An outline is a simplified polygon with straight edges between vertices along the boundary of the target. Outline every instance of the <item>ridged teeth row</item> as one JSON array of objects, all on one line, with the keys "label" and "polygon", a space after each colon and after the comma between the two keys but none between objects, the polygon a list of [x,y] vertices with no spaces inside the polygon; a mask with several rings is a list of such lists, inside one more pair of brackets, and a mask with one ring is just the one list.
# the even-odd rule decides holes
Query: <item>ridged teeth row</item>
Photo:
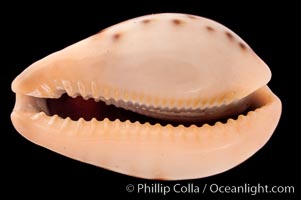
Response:
[{"label": "ridged teeth row", "polygon": [[131,132],[139,132],[141,126],[143,126],[145,131],[155,129],[155,132],[159,132],[163,127],[158,124],[153,126],[148,123],[142,125],[141,123],[137,122],[133,123],[129,121],[122,122],[119,120],[111,121],[107,118],[102,121],[97,121],[94,117],[91,121],[86,121],[82,118],[76,121],[72,120],[68,117],[64,119],[57,115],[49,116],[42,112],[33,114],[30,118],[31,120],[35,121],[35,124],[39,124],[43,127],[51,127],[52,133],[62,134],[73,136],[71,135],[85,136],[100,135],[105,136],[105,135],[109,136],[110,134],[124,131],[125,132],[120,134],[127,134],[127,137],[129,137],[128,130],[131,130]]},{"label": "ridged teeth row", "polygon": [[157,96],[152,96],[145,93],[122,90],[108,86],[99,86],[96,82],[92,81],[86,82],[80,80],[76,81],[64,80],[54,80],[53,82],[47,83],[42,84],[39,88],[29,94],[38,97],[46,97],[57,98],[61,96],[61,94],[66,93],[70,96],[73,97],[81,96],[85,99],[93,98],[97,101],[101,100],[107,102],[107,104],[113,104],[119,101],[123,101],[123,103],[128,103],[137,104],[139,108],[144,105],[148,107],[159,107],[163,109],[185,109],[187,110],[192,109],[203,108],[201,109],[224,105],[231,103],[229,99],[220,98],[200,100],[201,99],[184,99],[168,98],[164,98]]},{"label": "ridged teeth row", "polygon": [[[97,121],[94,117],[91,121],[86,121],[82,118],[76,121],[74,121],[69,118],[63,119],[56,115],[52,116],[48,116],[42,112],[34,114],[29,118],[42,127],[46,127],[48,131],[45,133],[50,134],[56,134],[62,137],[71,137],[75,136],[90,141],[101,139],[110,141],[119,140],[123,142],[126,141],[135,141],[139,145],[143,145],[145,141],[153,143],[155,147],[159,143],[170,145],[176,145],[179,143],[190,145],[196,145],[211,148],[219,148],[223,144],[225,140],[233,141],[235,142],[239,137],[233,133],[237,132],[236,129],[248,122],[247,117],[256,117],[256,111],[248,112],[248,116],[239,116],[237,120],[230,119],[227,121],[227,125],[219,122],[215,123],[215,125],[210,125],[206,124],[200,127],[193,125],[189,127],[185,127],[181,125],[174,127],[171,125],[162,126],[159,124],[152,125],[147,122],[143,124],[136,122],[133,123],[128,120],[122,123],[120,120],[111,121],[106,118],[102,121]],[[209,145],[207,141],[214,141],[215,146]],[[220,130],[217,133],[216,130]]]},{"label": "ridged teeth row", "polygon": [[[72,120],[68,117],[64,119],[57,115],[49,116],[43,112],[39,112],[32,115],[30,119],[35,121],[38,120],[46,120],[46,124],[49,126],[58,126],[59,123],[59,129],[63,131],[69,129],[72,123],[71,130],[76,133],[80,130],[85,126],[89,126],[90,131],[94,132],[99,129],[104,129],[109,128],[108,125],[114,123],[114,126],[110,127],[111,130],[112,127],[117,128],[121,131],[130,127],[133,129],[143,126],[146,131],[147,128],[156,129],[159,133],[162,128],[166,128],[170,129],[175,128],[178,130],[184,130],[188,129],[192,132],[199,129],[200,127],[193,125],[186,127],[182,125],[179,125],[175,127],[169,124],[164,126],[157,124],[152,125],[148,122],[144,123],[143,124],[137,121],[136,122],[132,122],[128,120],[124,121],[120,121],[119,119],[112,121],[106,118],[104,120],[100,121],[94,118],[89,121],[87,121],[82,118],[76,121]],[[206,124],[202,125],[202,127],[212,127],[221,126],[237,123],[237,121],[244,121],[247,117],[251,117],[255,115],[261,109],[256,109],[258,110],[248,112],[247,115],[239,115],[237,119],[229,118],[226,123],[221,122],[219,121],[212,125]],[[121,123],[123,127],[120,128]],[[114,127],[117,125],[119,127]]]}]

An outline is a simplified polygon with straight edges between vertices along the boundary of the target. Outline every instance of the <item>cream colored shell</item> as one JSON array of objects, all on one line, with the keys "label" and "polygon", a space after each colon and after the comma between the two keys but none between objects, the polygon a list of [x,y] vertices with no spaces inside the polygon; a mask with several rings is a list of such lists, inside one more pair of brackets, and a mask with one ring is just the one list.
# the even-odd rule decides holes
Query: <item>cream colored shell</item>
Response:
[{"label": "cream colored shell", "polygon": [[[118,172],[134,176],[153,179],[185,179],[205,177],[225,171],[244,161],[264,145],[272,134],[278,122],[281,111],[281,102],[266,85],[271,76],[269,68],[251,49],[245,42],[229,29],[218,23],[208,19],[191,15],[169,13],[144,16],[126,21],[108,28],[90,37],[35,62],[17,77],[12,84],[12,88],[16,95],[16,105],[11,117],[14,125],[21,134],[35,143],[72,158]],[[207,124],[200,127],[193,125],[189,127],[181,126],[140,124],[139,122],[98,120],[86,121],[82,119],[75,121],[54,116],[48,116],[46,104],[42,98],[58,98],[64,93],[74,97],[79,95],[85,98],[92,98],[105,101],[135,111],[143,107],[147,110],[151,108],[166,110],[198,110],[210,107],[218,107],[227,105],[247,97],[257,109],[235,119],[230,119],[225,123],[218,122],[211,126]],[[133,105],[129,107],[126,103]]]}]

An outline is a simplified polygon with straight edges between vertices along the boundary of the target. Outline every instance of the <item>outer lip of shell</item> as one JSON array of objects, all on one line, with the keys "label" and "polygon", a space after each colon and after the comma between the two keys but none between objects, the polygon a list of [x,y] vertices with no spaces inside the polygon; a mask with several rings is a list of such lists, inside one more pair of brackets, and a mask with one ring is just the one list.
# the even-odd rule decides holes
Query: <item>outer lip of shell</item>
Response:
[{"label": "outer lip of shell", "polygon": [[218,122],[213,126],[205,125],[201,127],[192,126],[188,128],[181,126],[177,127],[145,124],[105,120],[101,122],[94,120],[87,122],[82,119],[75,121],[60,118],[56,115],[51,117],[42,112],[37,112],[31,105],[38,103],[31,97],[17,94],[17,101],[16,106],[11,116],[13,124],[22,135],[33,142],[69,157],[114,171],[138,177],[153,179],[174,180],[200,178],[223,172],[241,163],[253,154],[265,144],[273,133],[279,119],[281,111],[281,102],[266,86],[256,92],[257,100],[262,107],[254,111],[249,112],[246,116],[241,116],[236,120],[229,119],[226,124]]}]

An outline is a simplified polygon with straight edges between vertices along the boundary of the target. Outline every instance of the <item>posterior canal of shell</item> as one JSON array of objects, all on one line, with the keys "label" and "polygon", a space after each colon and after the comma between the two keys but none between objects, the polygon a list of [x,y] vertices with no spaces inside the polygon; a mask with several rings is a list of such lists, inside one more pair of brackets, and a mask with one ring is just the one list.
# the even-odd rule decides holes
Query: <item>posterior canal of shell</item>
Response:
[{"label": "posterior canal of shell", "polygon": [[[16,78],[11,86],[16,94],[16,105],[12,114],[12,121],[19,132],[34,142],[70,157],[118,172],[146,178],[171,179],[183,179],[204,177],[224,171],[238,164],[253,154],[268,140],[277,124],[281,110],[281,102],[266,86],[271,76],[270,70],[242,39],[229,29],[209,19],[191,15],[166,13],[139,17],[110,27],[92,36],[44,58],[34,63]],[[59,132],[61,136],[48,136],[48,142],[35,129],[44,132]],[[94,143],[88,148],[84,138],[91,133],[96,134]],[[62,132],[62,126],[65,132],[72,133],[75,129],[80,136],[67,137]],[[179,163],[184,161],[195,166],[182,169]],[[262,130],[266,133],[258,137],[249,133]],[[201,138],[198,143],[186,139],[190,136]],[[237,149],[246,146],[240,155],[233,155]],[[258,120],[265,120],[269,124],[262,128]],[[227,157],[229,161],[219,161],[223,155]],[[179,164],[175,169],[167,169],[174,164]],[[113,149],[112,144],[119,146],[119,150]],[[44,122],[52,127],[41,127]],[[201,166],[202,162],[207,162],[208,167]],[[178,145],[174,148],[168,145]],[[202,140],[207,140],[207,144]]]}]

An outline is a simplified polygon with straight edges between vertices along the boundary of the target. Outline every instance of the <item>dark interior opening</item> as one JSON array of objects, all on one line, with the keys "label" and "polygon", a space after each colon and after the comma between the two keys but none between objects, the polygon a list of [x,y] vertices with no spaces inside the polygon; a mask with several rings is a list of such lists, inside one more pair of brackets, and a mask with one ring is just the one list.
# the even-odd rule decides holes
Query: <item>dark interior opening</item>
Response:
[{"label": "dark interior opening", "polygon": [[91,120],[92,118],[96,118],[99,122],[107,118],[112,121],[118,119],[122,121],[130,120],[132,123],[138,121],[143,124],[143,123],[148,122],[153,125],[158,123],[164,126],[168,124],[175,126],[177,126],[181,124],[187,127],[191,125],[201,126],[205,123],[210,125],[214,125],[218,121],[226,123],[229,118],[237,119],[240,114],[245,115],[250,111],[257,109],[251,106],[249,106],[244,112],[225,118],[212,121],[200,122],[193,121],[189,122],[177,122],[158,119],[146,116],[111,105],[107,105],[102,101],[97,102],[93,99],[86,100],[79,96],[75,98],[70,97],[66,94],[64,94],[58,99],[45,99],[48,107],[49,115],[51,116],[56,114],[62,118],[70,117],[72,120],[76,121],[81,118],[85,119],[87,121]]}]

